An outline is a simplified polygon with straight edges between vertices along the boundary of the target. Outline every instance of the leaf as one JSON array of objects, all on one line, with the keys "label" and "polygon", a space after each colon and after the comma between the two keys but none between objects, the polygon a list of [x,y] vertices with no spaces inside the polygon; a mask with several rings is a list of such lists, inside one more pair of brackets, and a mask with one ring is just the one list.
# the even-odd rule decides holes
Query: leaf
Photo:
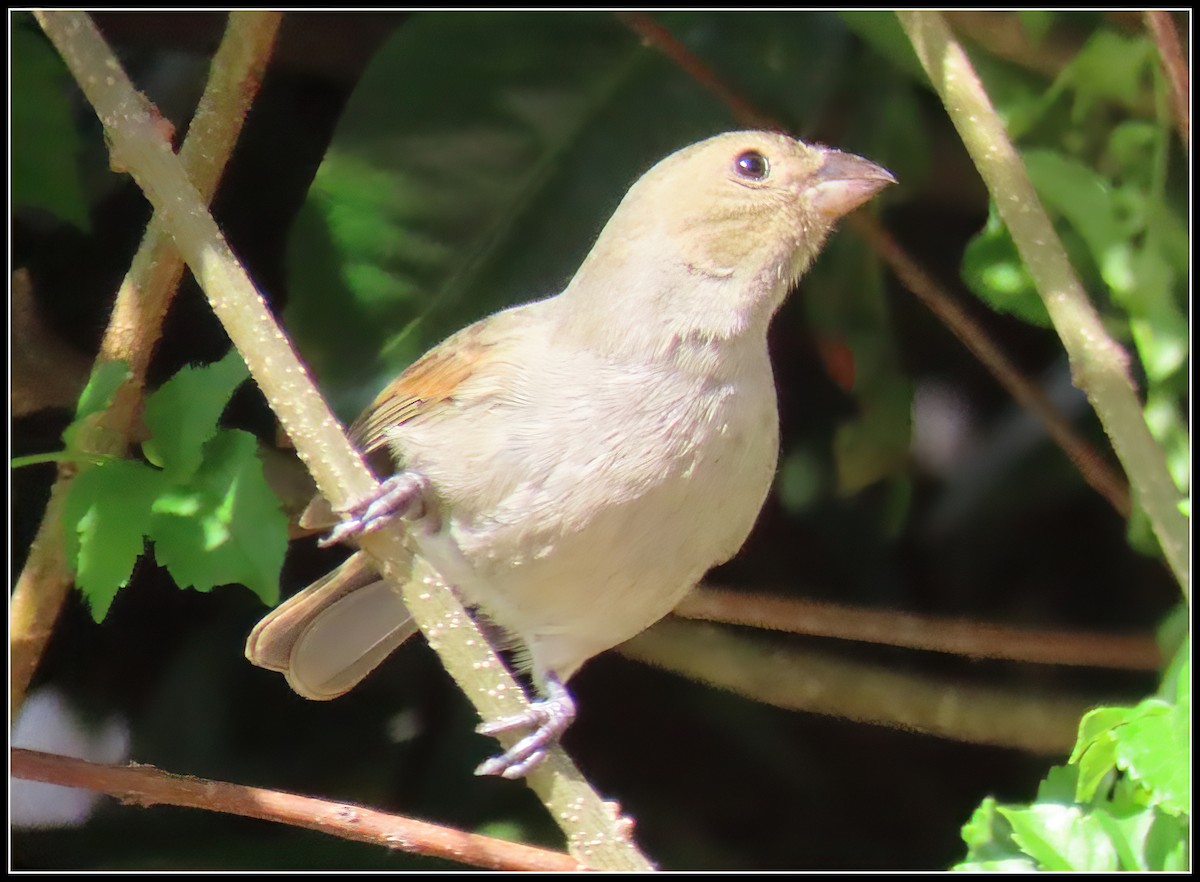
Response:
[{"label": "leaf", "polygon": [[1182,815],[1190,812],[1190,720],[1179,708],[1153,697],[1139,704],[1134,715],[1116,731],[1116,764],[1150,792],[1150,802],[1172,815]]},{"label": "leaf", "polygon": [[175,480],[185,480],[200,466],[204,444],[216,433],[218,421],[233,392],[248,376],[248,372],[237,350],[231,349],[221,360],[205,366],[183,368],[147,399],[144,418],[152,437],[143,444],[143,450],[150,461],[166,471]]},{"label": "leaf", "polygon": [[71,484],[63,509],[64,546],[67,562],[76,575],[76,583],[87,600],[94,619],[98,622],[103,620],[118,590],[126,585],[138,558],[144,550],[144,536],[147,531],[151,503],[163,487],[163,474],[138,462],[115,460],[80,472]]},{"label": "leaf", "polygon": [[188,484],[176,486],[154,502],[149,534],[154,541],[157,561],[167,568],[178,585],[205,592],[225,583],[245,584],[270,606],[278,601],[279,576],[287,546],[287,520],[265,480],[254,436],[241,431],[227,430],[219,433],[204,446],[202,463]]},{"label": "leaf", "polygon": [[10,26],[10,106],[11,156],[10,176],[12,209],[33,208],[44,210],[86,231],[91,230],[80,162],[82,142],[72,117],[72,80],[65,66],[51,45],[33,27]]},{"label": "leaf", "polygon": [[1078,807],[1050,803],[1021,808],[1000,806],[997,810],[1012,824],[1013,839],[1023,851],[1033,857],[1041,869],[1053,871],[1083,870],[1102,871],[1117,869],[1116,851],[1099,822],[1087,815]]},{"label": "leaf", "polygon": [[107,409],[119,387],[130,375],[128,365],[123,361],[108,361],[96,366],[78,400],[75,418],[69,426],[64,430],[63,439],[68,451],[78,451],[79,440],[86,427],[94,422],[97,417]]},{"label": "leaf", "polygon": [[963,280],[975,295],[997,311],[1011,314],[1031,324],[1048,328],[1052,326],[1052,322],[1030,274],[1016,249],[1015,245],[994,204],[990,202],[988,219],[983,229],[970,240],[964,252],[962,267]]}]

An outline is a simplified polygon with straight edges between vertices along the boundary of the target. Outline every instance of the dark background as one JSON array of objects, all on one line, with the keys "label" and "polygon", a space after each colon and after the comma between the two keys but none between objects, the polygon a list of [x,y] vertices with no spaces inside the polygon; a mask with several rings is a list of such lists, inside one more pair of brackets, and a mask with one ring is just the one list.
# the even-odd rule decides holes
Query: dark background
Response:
[{"label": "dark background", "polygon": [[[564,744],[596,788],[636,819],[636,838],[647,854],[668,869],[941,869],[962,857],[959,829],[983,796],[1028,801],[1050,763],[1063,760],[767,707],[609,653],[592,661],[572,683],[581,711]],[[148,557],[98,626],[73,594],[33,684],[63,693],[91,725],[117,715],[131,730],[130,759],[177,772],[349,801],[470,829],[515,833],[558,848],[558,832],[524,786],[470,774],[494,743],[473,734],[473,713],[422,641],[412,641],[359,689],[334,703],[306,702],[242,657],[244,637],[265,610],[237,585],[205,594],[177,589]],[[743,554],[712,577],[721,584],[767,591],[787,586],[801,596],[1039,626],[1150,632],[1178,595],[1162,565],[1129,549],[1122,523],[1043,436],[1031,452],[1008,463],[950,529],[928,529],[949,489],[944,477],[912,464],[912,501],[900,530],[884,528],[889,493],[879,485],[847,497],[831,493],[801,515],[772,498]],[[287,236],[345,104],[373,52],[408,18],[403,14],[286,14],[273,61],[214,205],[214,216],[272,304],[281,309],[288,299]],[[132,808],[106,799],[83,828],[13,833],[15,869],[429,868],[443,864],[282,826],[172,807]],[[76,350],[94,353],[115,290],[142,235],[149,209],[129,178],[114,176],[92,208],[92,233],[18,213],[11,228],[14,267],[29,266],[45,321]],[[223,29],[223,14],[112,14],[95,18],[138,84],[182,129]],[[963,248],[986,218],[986,197],[944,119],[932,140],[944,157],[935,180],[885,207],[882,222],[937,277],[954,287]],[[970,405],[971,429],[984,439],[1015,412],[1011,401],[960,344],[889,276],[886,302],[902,366],[915,382],[937,380]],[[1103,698],[1134,699],[1154,689],[1154,675],[976,662],[829,640],[793,638],[796,644],[915,672]],[[806,335],[807,316],[793,297],[771,332],[785,440],[829,434],[855,407],[828,375]],[[185,364],[218,358],[229,344],[189,276],[168,319],[150,379],[156,385]],[[1031,377],[1063,369],[1056,337],[970,302],[971,311]],[[42,513],[54,468],[40,465],[13,474],[12,563],[15,580]],[[13,454],[56,450],[69,415],[49,410],[13,423]],[[283,576],[284,593],[295,591],[340,558],[307,542],[293,546]],[[272,439],[273,420],[255,389],[237,395],[226,420]],[[823,140],[840,145],[836,113],[806,122]],[[1091,413],[1075,406],[1077,427],[1106,449]],[[80,119],[95,142],[98,128],[81,102]]]}]

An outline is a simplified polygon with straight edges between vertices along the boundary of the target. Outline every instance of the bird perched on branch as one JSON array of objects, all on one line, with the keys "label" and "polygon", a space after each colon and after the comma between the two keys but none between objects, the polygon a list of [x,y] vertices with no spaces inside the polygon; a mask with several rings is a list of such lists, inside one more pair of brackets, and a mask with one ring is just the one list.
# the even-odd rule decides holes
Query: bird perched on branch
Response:
[{"label": "bird perched on branch", "polygon": [[[509,751],[484,763],[477,772],[518,778],[538,763],[575,714],[566,682],[587,659],[630,638],[667,614],[710,568],[734,556],[751,530],[773,482],[778,452],[777,402],[766,339],[771,317],[820,250],[836,221],[894,180],[888,172],[860,157],[768,132],[726,133],[684,148],[660,161],[630,188],[565,290],[555,296],[499,312],[451,336],[394,379],[352,427],[352,438],[365,454],[386,453],[395,470],[378,495],[345,515],[328,540],[345,540],[401,515],[410,521],[410,545],[456,590],[522,646],[535,684],[543,696],[527,712],[480,728],[484,732],[529,731]],[[312,699],[332,699],[353,687],[416,629],[396,590],[377,576],[361,551],[332,573],[286,601],[255,627],[245,650],[252,663],[283,672],[295,692]],[[327,504],[317,499],[301,523],[319,528],[336,522]]]}]

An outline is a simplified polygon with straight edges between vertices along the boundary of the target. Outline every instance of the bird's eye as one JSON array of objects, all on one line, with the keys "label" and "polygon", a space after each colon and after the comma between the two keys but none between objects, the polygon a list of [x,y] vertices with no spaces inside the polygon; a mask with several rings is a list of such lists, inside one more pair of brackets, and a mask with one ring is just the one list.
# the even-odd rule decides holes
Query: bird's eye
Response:
[{"label": "bird's eye", "polygon": [[748,180],[757,181],[762,181],[769,175],[770,167],[767,158],[760,152],[756,150],[746,150],[736,157],[734,167],[738,176]]}]

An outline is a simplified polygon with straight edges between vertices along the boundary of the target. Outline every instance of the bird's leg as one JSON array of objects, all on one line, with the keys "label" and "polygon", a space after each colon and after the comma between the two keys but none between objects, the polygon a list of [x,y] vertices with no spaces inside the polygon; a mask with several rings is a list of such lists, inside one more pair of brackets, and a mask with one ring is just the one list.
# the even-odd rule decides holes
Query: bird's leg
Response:
[{"label": "bird's leg", "polygon": [[435,516],[436,510],[430,501],[429,485],[424,477],[412,471],[402,471],[389,477],[379,484],[378,492],[357,503],[345,512],[342,520],[318,543],[321,548],[377,530],[396,517],[415,519]]},{"label": "bird's leg", "polygon": [[545,698],[531,703],[525,711],[479,726],[476,731],[487,736],[520,729],[534,729],[531,733],[524,737],[504,753],[486,760],[475,771],[475,775],[497,775],[509,779],[521,778],[543,760],[551,746],[555,744],[576,716],[575,703],[567,689],[552,672],[546,679]]}]

